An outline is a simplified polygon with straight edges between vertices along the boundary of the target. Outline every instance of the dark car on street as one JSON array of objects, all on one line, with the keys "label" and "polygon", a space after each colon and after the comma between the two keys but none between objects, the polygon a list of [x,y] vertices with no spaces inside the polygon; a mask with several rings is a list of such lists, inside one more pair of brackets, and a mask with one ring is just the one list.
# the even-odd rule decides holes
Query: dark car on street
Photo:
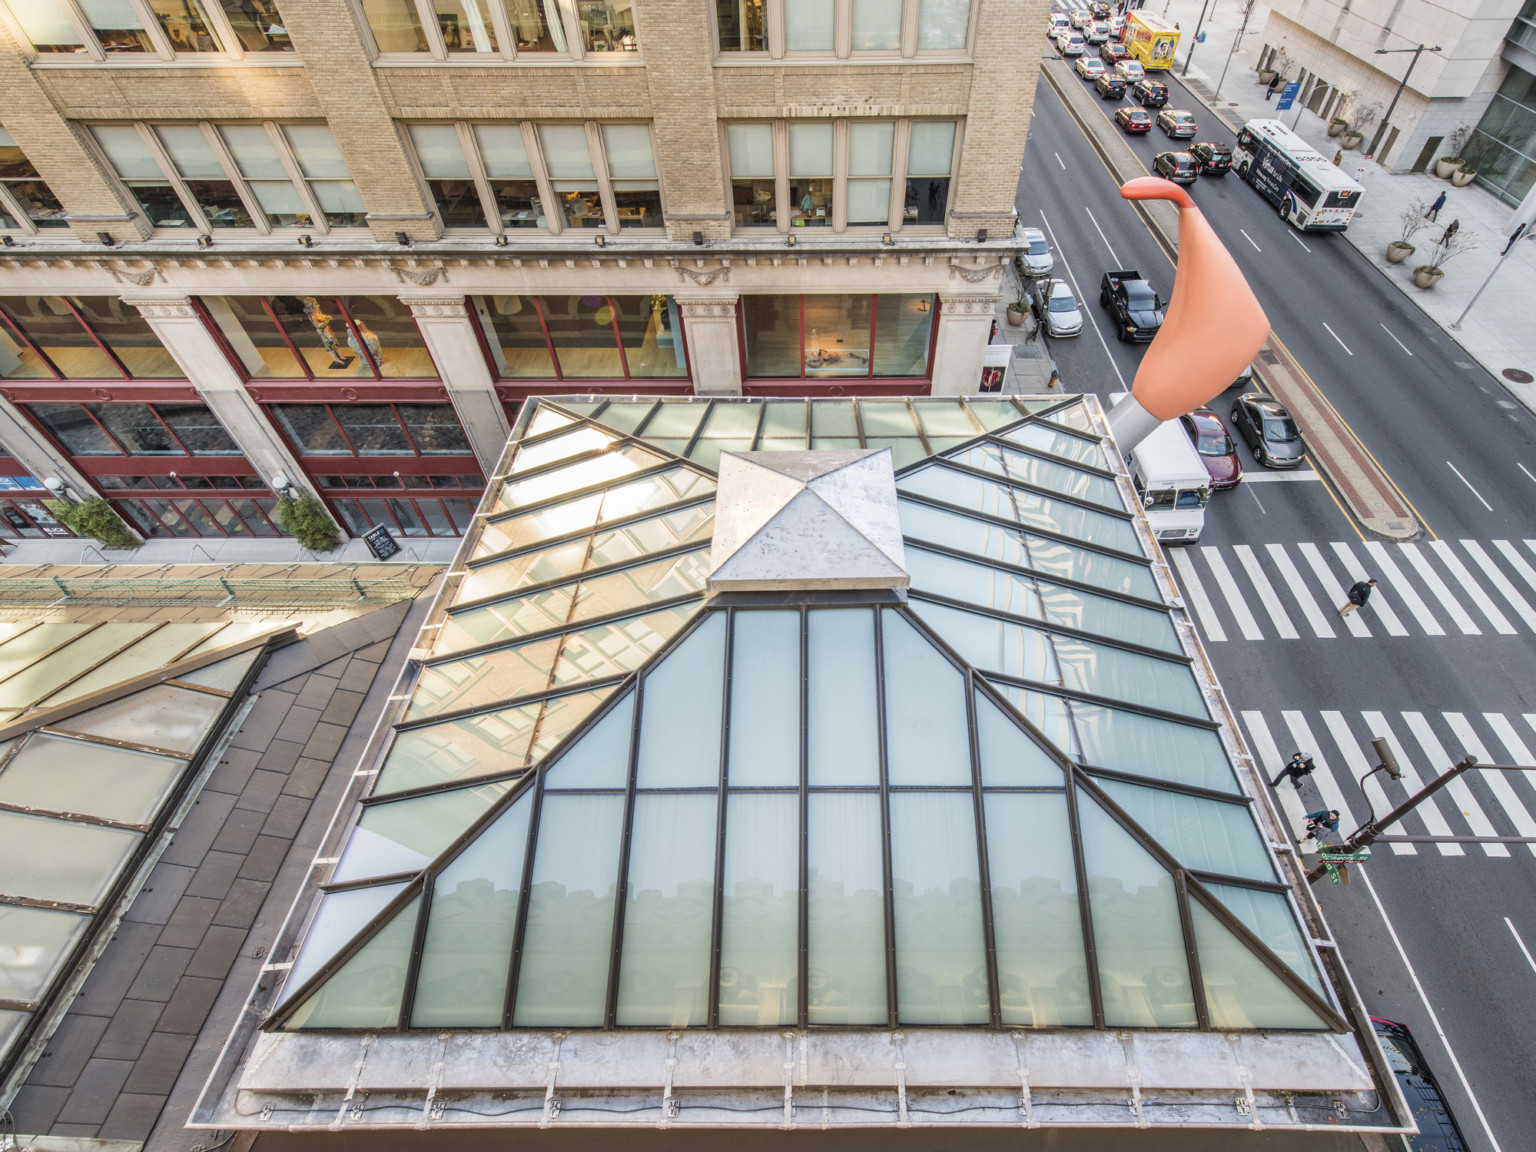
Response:
[{"label": "dark car on street", "polygon": [[1269,468],[1286,469],[1299,467],[1305,450],[1300,431],[1287,410],[1280,402],[1264,393],[1252,392],[1242,395],[1235,401],[1231,413],[1232,424],[1251,449],[1257,462]]},{"label": "dark car on street", "polygon": [[1198,131],[1198,126],[1192,113],[1186,110],[1165,109],[1158,113],[1157,123],[1169,138],[1192,138]]},{"label": "dark car on street", "polygon": [[1419,1129],[1418,1135],[1406,1138],[1406,1143],[1411,1152],[1468,1152],[1469,1147],[1436,1080],[1406,1026],[1386,1019],[1371,1017],[1382,1050],[1397,1079]]},{"label": "dark car on street", "polygon": [[1124,105],[1115,110],[1115,118],[1120,127],[1127,133],[1146,133],[1150,131],[1152,126],[1152,115],[1143,108]]},{"label": "dark car on street", "polygon": [[1170,151],[1157,154],[1154,161],[1155,174],[1178,184],[1193,184],[1198,180],[1199,170],[1195,159],[1187,152]]},{"label": "dark car on street", "polygon": [[1121,42],[1108,42],[1101,47],[1099,56],[1108,68],[1112,68],[1122,60],[1129,58],[1129,51]]},{"label": "dark car on street", "polygon": [[1094,81],[1094,85],[1101,98],[1108,100],[1112,99],[1117,100],[1123,98],[1126,88],[1126,84],[1124,80],[1109,73],[1103,73]]},{"label": "dark car on street", "polygon": [[1218,416],[1209,407],[1202,407],[1180,418],[1208,473],[1212,490],[1224,490],[1236,487],[1243,477],[1243,471],[1232,438]]},{"label": "dark car on street", "polygon": [[1167,104],[1169,97],[1169,92],[1167,86],[1158,80],[1144,79],[1135,83],[1132,89],[1132,96],[1143,106],[1148,108],[1161,107]]},{"label": "dark car on street", "polygon": [[1227,145],[1217,142],[1199,142],[1190,146],[1188,151],[1195,160],[1202,175],[1224,175],[1231,169],[1232,161],[1231,149]]}]

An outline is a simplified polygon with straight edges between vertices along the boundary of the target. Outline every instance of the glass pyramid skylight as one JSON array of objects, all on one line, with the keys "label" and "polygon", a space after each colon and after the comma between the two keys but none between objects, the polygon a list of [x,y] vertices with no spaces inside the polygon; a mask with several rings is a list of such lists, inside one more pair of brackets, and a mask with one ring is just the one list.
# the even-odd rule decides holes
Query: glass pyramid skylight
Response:
[{"label": "glass pyramid skylight", "polygon": [[[940,1025],[1184,1029],[1344,1030],[1175,628],[1105,450],[1071,404],[1035,413],[1006,401],[901,400],[919,454],[895,475],[910,590],[728,592],[705,602],[715,483],[696,450],[725,408],[730,429],[756,428],[713,451],[751,451],[800,427],[799,448],[870,448],[871,401],[539,401],[465,544],[463,568],[424,631],[422,668],[290,972],[270,1029],[877,1027]],[[644,435],[662,406],[670,432],[692,420],[686,441]],[[816,428],[853,429],[852,444],[816,444]]]}]

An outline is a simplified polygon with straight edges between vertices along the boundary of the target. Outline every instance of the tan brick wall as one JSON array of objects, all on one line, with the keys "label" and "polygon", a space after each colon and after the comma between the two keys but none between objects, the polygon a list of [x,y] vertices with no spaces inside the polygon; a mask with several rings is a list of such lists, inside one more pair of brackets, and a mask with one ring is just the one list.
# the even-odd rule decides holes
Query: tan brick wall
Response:
[{"label": "tan brick wall", "polygon": [[92,120],[243,119],[260,116],[278,120],[323,118],[324,111],[304,67],[243,66],[215,68],[36,68],[31,73],[62,114],[72,119]]},{"label": "tan brick wall", "polygon": [[[137,210],[82,142],[79,133],[55,106],[4,25],[0,23],[0,123],[9,132],[69,213],[81,216],[124,217]],[[79,238],[95,244],[97,231],[106,231],[121,239],[140,239],[150,232],[141,213],[133,221],[72,222],[71,231]]]}]

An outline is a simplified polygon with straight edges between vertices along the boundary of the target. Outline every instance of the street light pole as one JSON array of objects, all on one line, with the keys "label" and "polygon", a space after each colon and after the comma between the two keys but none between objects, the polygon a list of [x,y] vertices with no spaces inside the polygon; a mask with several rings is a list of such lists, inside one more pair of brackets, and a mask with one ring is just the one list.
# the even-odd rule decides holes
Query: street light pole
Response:
[{"label": "street light pole", "polygon": [[1522,237],[1526,239],[1536,239],[1536,233],[1527,232],[1524,225],[1520,225],[1515,235],[1506,246],[1495,266],[1458,318],[1449,326],[1452,331],[1460,331],[1462,322],[1469,313],[1505,261],[1516,247],[1516,241]]},{"label": "street light pole", "polygon": [[1425,51],[1438,52],[1442,50],[1439,45],[1431,48],[1421,42],[1417,47],[1410,49],[1389,49],[1379,48],[1375,50],[1375,54],[1387,54],[1411,52],[1413,56],[1391,101],[1376,135],[1372,141],[1369,150],[1371,154],[1375,153],[1376,147],[1387,131],[1392,115],[1409,78],[1421,55]]},{"label": "street light pole", "polygon": [[1187,76],[1194,49],[1197,45],[1210,0],[1204,0],[1195,32],[1191,40],[1190,47],[1180,75]]},{"label": "street light pole", "polygon": [[1213,96],[1219,97],[1221,88],[1230,65],[1231,59],[1246,32],[1248,23],[1255,5],[1256,0],[1247,0],[1244,10],[1244,17],[1240,28],[1235,38],[1224,66]]}]

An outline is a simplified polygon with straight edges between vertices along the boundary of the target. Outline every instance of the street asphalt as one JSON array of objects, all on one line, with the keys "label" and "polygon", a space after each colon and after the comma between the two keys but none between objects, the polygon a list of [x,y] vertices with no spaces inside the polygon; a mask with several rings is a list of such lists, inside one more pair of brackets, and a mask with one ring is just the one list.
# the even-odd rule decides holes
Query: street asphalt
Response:
[{"label": "street asphalt", "polygon": [[[1190,577],[1200,582],[1202,635],[1260,764],[1301,748],[1318,756],[1321,769],[1297,797],[1287,783],[1279,800],[1298,831],[1300,812],[1342,802],[1360,819],[1369,805],[1357,781],[1374,762],[1369,739],[1384,734],[1425,781],[1471,750],[1484,762],[1536,764],[1525,749],[1536,748],[1536,430],[1536,422],[1339,235],[1298,233],[1237,175],[1201,180],[1190,191],[1253,285],[1277,334],[1416,509],[1425,530],[1407,550],[1360,533],[1321,479],[1277,480],[1239,447],[1248,478],[1234,491],[1215,494],[1199,546],[1176,550],[1175,571],[1198,608]],[[1412,1028],[1474,1150],[1532,1148],[1536,1107],[1536,844],[1381,844],[1348,886],[1320,885],[1323,908],[1367,1006]],[[1087,321],[1081,337],[1049,342],[1067,392],[1111,393],[1129,386],[1145,347],[1116,343],[1098,304],[1097,281],[1106,268],[1136,268],[1168,296],[1174,265],[1054,91],[1041,79],[1017,201],[1021,224],[1044,228],[1057,256],[1057,273],[1076,283]],[[1536,774],[1491,781],[1476,774],[1396,831],[1420,835],[1536,836]],[[1362,566],[1381,581],[1377,603],[1347,622],[1338,620],[1326,577],[1346,586]],[[1155,153],[1184,146],[1154,131],[1130,143],[1150,169]],[[1401,784],[1369,792],[1379,814],[1408,794]],[[1233,140],[1225,126],[1203,122],[1196,139]],[[1171,106],[1202,111],[1174,79]],[[1225,421],[1235,391],[1211,403]],[[1380,562],[1384,556],[1404,578],[1401,588]]]}]

